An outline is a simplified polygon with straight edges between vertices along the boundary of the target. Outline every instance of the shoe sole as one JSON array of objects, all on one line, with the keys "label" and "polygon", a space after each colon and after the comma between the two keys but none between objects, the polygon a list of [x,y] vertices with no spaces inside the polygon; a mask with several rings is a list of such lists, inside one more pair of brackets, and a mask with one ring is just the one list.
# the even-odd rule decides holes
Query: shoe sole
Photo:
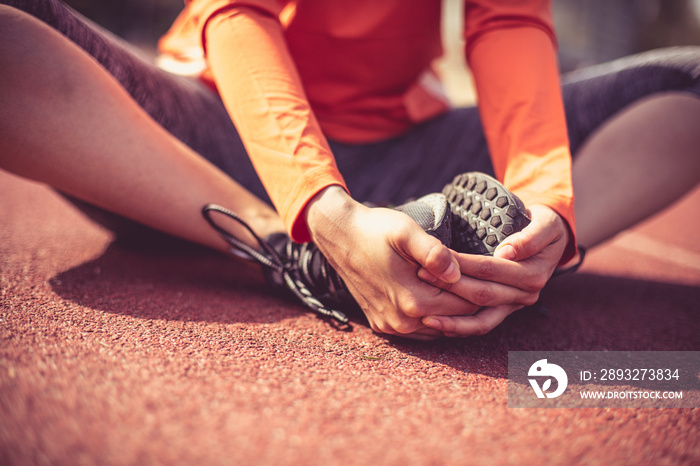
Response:
[{"label": "shoe sole", "polygon": [[460,252],[473,254],[492,255],[499,244],[509,236],[520,231],[530,223],[529,214],[522,201],[492,177],[478,172],[471,172],[456,176],[452,182],[444,187],[443,192],[449,202],[452,215],[452,249]]}]

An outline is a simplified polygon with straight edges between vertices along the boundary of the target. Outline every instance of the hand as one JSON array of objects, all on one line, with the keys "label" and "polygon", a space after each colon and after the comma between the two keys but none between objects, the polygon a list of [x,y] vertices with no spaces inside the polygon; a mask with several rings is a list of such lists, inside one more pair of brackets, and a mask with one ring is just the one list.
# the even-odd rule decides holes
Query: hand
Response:
[{"label": "hand", "polygon": [[399,335],[420,339],[431,339],[443,335],[438,331],[426,328],[421,322],[421,317],[432,314],[451,315],[463,315],[475,313],[480,308],[452,293],[448,293],[419,279],[417,271],[423,268],[446,284],[458,282],[461,276],[458,263],[452,252],[435,238],[425,233],[417,223],[401,212],[380,208],[369,208],[352,200],[342,188],[332,185],[313,198],[306,210],[306,218],[313,240],[342,278],[367,317],[371,328],[376,332]]},{"label": "hand", "polygon": [[497,326],[512,312],[537,302],[540,292],[551,276],[562,256],[569,239],[568,229],[562,218],[550,208],[542,205],[533,205],[531,209],[532,222],[524,229],[506,239],[498,248],[493,257],[455,253],[463,276],[455,283],[446,283],[425,269],[419,271],[417,276],[482,308],[474,314],[466,316],[445,316],[435,315],[423,317],[422,322],[426,327],[441,331],[447,336],[458,336],[483,335]]}]

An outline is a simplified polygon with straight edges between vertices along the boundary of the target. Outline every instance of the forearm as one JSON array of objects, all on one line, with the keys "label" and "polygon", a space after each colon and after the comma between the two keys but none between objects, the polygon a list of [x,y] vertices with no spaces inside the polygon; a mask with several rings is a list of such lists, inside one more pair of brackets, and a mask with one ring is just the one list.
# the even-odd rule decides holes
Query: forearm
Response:
[{"label": "forearm", "polygon": [[563,103],[561,97],[554,45],[549,35],[537,27],[522,27],[491,31],[470,48],[469,57],[478,91],[480,111],[496,174],[499,179],[528,205],[543,204],[555,210],[566,222],[572,234],[572,241],[565,257],[573,253],[575,226],[571,172],[571,162]]},{"label": "forearm", "polygon": [[272,200],[294,238],[298,240],[308,240],[309,236],[301,213],[312,196],[329,185],[344,185],[329,147],[309,104],[294,63],[287,49],[280,24],[277,19],[248,8],[236,8],[217,15],[210,21],[206,30],[208,60],[223,100],[257,171]]},{"label": "forearm", "polygon": [[542,177],[547,177],[555,193],[571,198],[570,185],[571,174],[567,131],[554,48],[550,38],[542,31],[536,28],[521,28],[493,31],[470,49],[469,58],[477,88],[481,113],[489,146],[494,155],[494,168],[498,178],[504,180],[507,187],[513,191],[531,188],[533,176],[527,173],[527,167],[536,168]]}]

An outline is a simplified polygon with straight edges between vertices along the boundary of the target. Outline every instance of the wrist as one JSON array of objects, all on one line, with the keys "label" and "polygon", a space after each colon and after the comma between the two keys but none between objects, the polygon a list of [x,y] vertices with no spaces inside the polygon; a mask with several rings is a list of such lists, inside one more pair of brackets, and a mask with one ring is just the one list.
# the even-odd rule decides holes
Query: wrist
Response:
[{"label": "wrist", "polygon": [[565,217],[563,216],[553,208],[547,205],[541,204],[536,204],[529,207],[533,217],[537,217],[539,222],[540,221],[553,225],[555,234],[554,241],[560,241],[563,245],[562,256],[559,260],[566,262],[571,258],[566,258],[569,254],[568,250],[574,245],[574,236]]},{"label": "wrist", "polygon": [[545,204],[537,203],[527,207],[530,212],[531,217],[536,217],[545,219],[549,222],[555,224],[559,228],[565,230],[567,222],[560,213],[552,207]]},{"label": "wrist", "polygon": [[318,192],[308,203],[303,213],[308,229],[314,242],[316,242],[319,238],[335,236],[341,229],[341,223],[349,218],[360,204],[353,200],[345,190],[340,186],[336,185],[332,185]]}]

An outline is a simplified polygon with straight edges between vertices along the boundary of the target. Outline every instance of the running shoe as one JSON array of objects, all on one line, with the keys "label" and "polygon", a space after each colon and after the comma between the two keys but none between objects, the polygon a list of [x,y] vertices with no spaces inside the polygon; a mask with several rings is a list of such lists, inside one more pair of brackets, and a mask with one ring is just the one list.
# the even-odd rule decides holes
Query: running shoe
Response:
[{"label": "running shoe", "polygon": [[424,196],[414,201],[402,205],[395,208],[395,210],[400,211],[406,214],[416,222],[424,231],[440,240],[445,245],[450,247],[452,240],[452,217],[447,199],[445,195],[440,193],[433,193]]},{"label": "running shoe", "polygon": [[[329,317],[342,324],[347,324],[349,320],[345,312],[359,310],[358,306],[342,279],[331,266],[318,248],[312,243],[297,243],[291,240],[286,233],[276,233],[261,239],[241,217],[224,207],[214,204],[208,204],[201,209],[203,216],[231,247],[231,253],[259,263],[262,267],[266,280],[273,288],[288,291],[310,309],[321,315]],[[451,215],[445,196],[436,192],[396,208],[413,219],[427,232],[449,246],[451,235]],[[238,222],[248,230],[260,245],[259,249],[251,247],[234,236],[215,221],[215,214],[222,215]]]},{"label": "running shoe", "polygon": [[447,199],[452,214],[451,225],[451,248],[459,252],[486,255],[492,255],[499,244],[509,236],[525,228],[530,222],[529,214],[522,201],[491,176],[478,172],[470,172],[456,176],[453,181],[444,187],[443,192]]}]

